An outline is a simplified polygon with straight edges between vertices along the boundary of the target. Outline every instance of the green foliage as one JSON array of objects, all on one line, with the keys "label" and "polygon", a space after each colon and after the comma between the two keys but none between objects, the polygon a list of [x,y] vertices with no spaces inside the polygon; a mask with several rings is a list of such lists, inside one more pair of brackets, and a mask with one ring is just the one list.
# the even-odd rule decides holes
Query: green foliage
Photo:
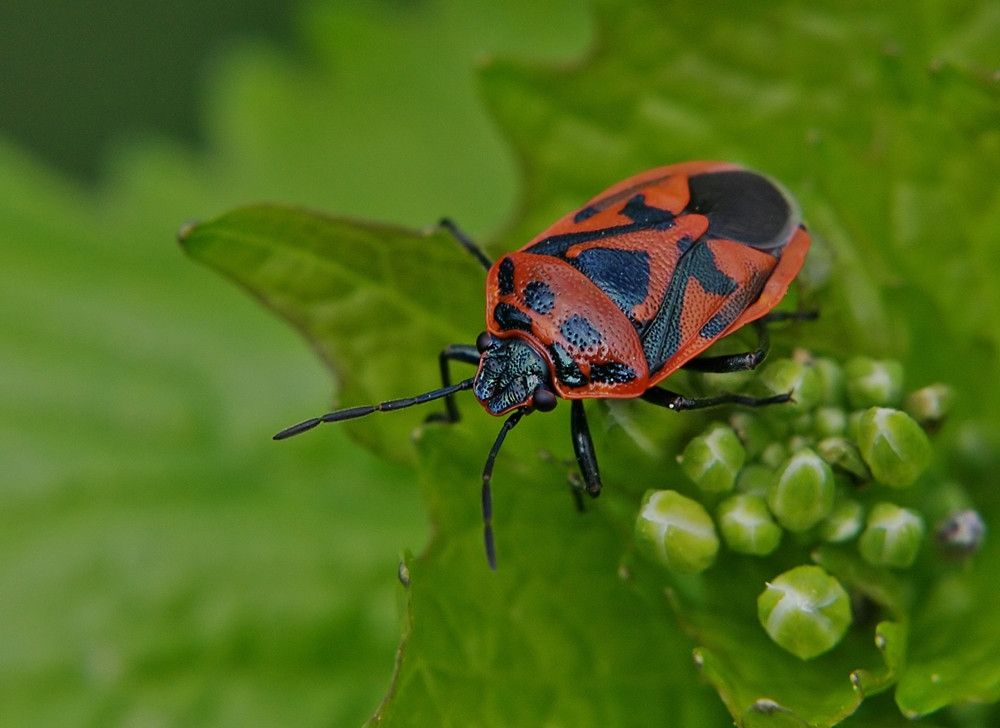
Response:
[{"label": "green foliage", "polygon": [[[453,238],[444,231],[423,235],[396,228],[345,222],[291,208],[257,206],[232,212],[183,234],[182,242],[187,252],[236,280],[286,318],[312,342],[338,378],[345,402],[364,403],[409,396],[425,382],[433,382],[438,375],[437,355],[447,344],[469,339],[469,332],[483,328],[481,312],[469,303],[482,296],[482,269],[470,256],[459,251]],[[394,417],[363,419],[350,424],[355,436],[373,450],[394,460],[412,460],[406,447],[412,430],[428,413],[411,409]]]},{"label": "green foliage", "polygon": [[[585,9],[566,2],[538,8],[502,1],[480,15],[458,2],[415,8],[367,7],[310,2],[294,57],[251,43],[225,49],[207,81],[206,148],[197,154],[163,139],[136,138],[114,150],[98,189],[80,189],[0,140],[0,500],[0,702],[4,726],[159,725],[214,726],[357,726],[372,714],[390,684],[400,627],[394,607],[398,556],[404,547],[420,549],[429,534],[413,470],[381,462],[331,427],[318,438],[270,443],[274,431],[330,405],[330,378],[298,335],[232,287],[190,263],[173,241],[179,224],[253,200],[285,200],[422,227],[449,213],[475,233],[495,227],[514,203],[514,163],[475,95],[473,65],[478,54],[492,50],[554,59],[578,52],[589,30]],[[405,434],[385,443],[413,459]]]},{"label": "green foliage", "polygon": [[[893,357],[903,362],[911,382],[950,381],[958,390],[957,414],[988,417],[997,409],[995,316],[988,240],[1000,232],[995,169],[1000,153],[1000,138],[991,130],[1000,110],[986,73],[997,61],[995,47],[973,29],[1000,23],[992,5],[872,6],[848,3],[770,5],[722,3],[683,7],[607,1],[598,7],[601,49],[579,68],[551,70],[528,64],[494,63],[482,73],[486,96],[520,153],[528,180],[525,213],[506,239],[512,247],[611,182],[645,168],[683,158],[725,158],[743,162],[784,180],[798,196],[814,232],[816,251],[802,276],[804,301],[822,305],[821,322],[791,327],[777,347],[796,341],[824,354]],[[963,570],[929,559],[920,568],[941,576],[932,587],[913,582],[906,588],[846,550],[818,549],[813,559],[829,573],[867,596],[893,621],[850,631],[841,646],[805,665],[770,642],[755,622],[753,603],[764,581],[804,560],[802,546],[790,542],[764,562],[726,556],[704,575],[675,579],[670,592],[683,631],[696,643],[696,662],[737,720],[746,726],[801,721],[814,725],[835,724],[855,712],[862,700],[899,684],[894,697],[902,713],[913,718],[952,702],[998,698],[1000,669],[987,658],[1000,644],[989,575],[997,553],[990,545]],[[485,452],[490,434],[479,417],[449,434],[428,428],[421,445],[420,470],[436,531],[430,550],[410,564],[410,628],[394,690],[380,716],[399,725],[432,717],[433,721],[516,723],[528,694],[562,695],[568,672],[532,666],[553,628],[541,629],[512,654],[488,636],[522,634],[503,627],[550,611],[511,605],[499,610],[480,559],[474,504],[442,499],[459,482],[474,484],[481,457],[442,444],[462,431]],[[496,470],[500,573],[492,584],[539,582],[564,594],[622,572],[651,605],[660,578],[630,554],[620,526],[635,509],[641,491],[662,482],[683,483],[662,455],[675,451],[680,429],[694,425],[624,405],[590,408],[610,429],[596,438],[608,489],[583,522],[561,515],[540,515],[550,505],[543,466],[518,455],[528,440],[564,457],[569,449],[551,438],[560,418],[521,426]],[[649,677],[640,670],[576,693],[575,725],[608,723],[607,703],[621,701],[622,683]],[[956,444],[958,467],[988,520],[996,513],[996,497],[986,490],[981,447],[974,451],[977,469],[959,464],[981,430],[965,430],[942,439]],[[644,660],[681,637],[653,639],[638,649],[605,627],[578,637],[577,643]],[[582,613],[600,625],[596,602],[565,596],[559,618],[574,626]],[[949,461],[906,493],[915,500],[931,496]],[[438,671],[454,666],[460,653],[469,681],[439,683]],[[445,609],[472,600],[460,613],[477,615],[474,630]],[[551,699],[539,714],[563,719],[559,700]],[[575,540],[595,528],[593,551],[580,550]],[[507,679],[531,672],[531,691]],[[461,524],[443,516],[461,507],[467,515]],[[444,701],[470,691],[490,699]],[[604,559],[620,553],[624,561],[616,571]],[[976,634],[978,646],[958,635],[956,629]],[[446,584],[430,575],[450,566]]]},{"label": "green foliage", "polygon": [[[285,341],[264,323],[156,247],[175,221],[255,198],[289,201],[392,222],[425,225],[444,212],[487,230],[508,198],[499,151],[483,153],[462,130],[480,120],[470,102],[457,117],[441,111],[462,80],[435,81],[466,58],[421,14],[392,26],[329,10],[309,17],[317,68],[307,72],[265,52],[238,57],[214,88],[214,164],[198,165],[174,150],[150,148],[123,158],[106,212],[46,179],[31,187],[32,167],[4,158],[5,237],[27,242],[6,250],[14,359],[5,370],[44,389],[28,362],[45,361],[63,385],[4,416],[12,453],[4,466],[32,497],[8,496],[5,553],[20,555],[12,587],[26,596],[9,634],[46,634],[44,642],[8,639],[7,653],[41,665],[28,693],[6,682],[7,705],[26,715],[47,681],[91,665],[60,709],[66,722],[121,720],[158,708],[180,720],[295,723],[364,714],[365,689],[341,673],[376,674],[391,627],[364,628],[371,590],[386,589],[392,550],[423,538],[402,489],[408,474],[366,461],[356,470],[330,470],[362,456],[328,430],[272,450],[262,438],[324,400],[315,372],[276,355],[266,377],[240,367]],[[998,272],[1000,96],[991,75],[1000,62],[1000,10],[994,2],[657,3],[603,0],[597,4],[599,49],[576,68],[493,61],[480,75],[485,98],[517,151],[526,177],[522,213],[500,245],[513,248],[599,190],[635,171],[682,159],[719,158],[742,162],[781,179],[798,196],[816,241],[797,296],[823,310],[820,322],[791,325],[774,343],[780,355],[796,344],[832,356],[892,357],[903,363],[911,387],[944,380],[956,386],[954,415],[939,434],[936,463],[899,499],[907,507],[932,501],[946,480],[959,480],[991,527],[1000,522],[995,428],[1000,427]],[[476,481],[498,425],[467,400],[461,425],[420,427],[414,456],[433,534],[425,553],[407,560],[406,630],[395,681],[377,716],[385,724],[723,725],[726,708],[741,725],[897,725],[950,704],[1000,699],[1000,545],[993,539],[965,565],[923,554],[906,582],[837,546],[808,550],[790,537],[766,560],[721,552],[712,570],[670,580],[631,551],[632,523],[646,489],[691,488],[673,457],[705,420],[623,403],[589,405],[606,492],[578,515],[567,492],[567,408],[529,418],[511,436],[494,472],[499,573],[489,573],[483,557]],[[445,236],[334,220],[287,208],[254,206],[197,226],[184,239],[189,252],[243,284],[302,329],[343,379],[342,405],[370,402],[434,387],[434,351],[452,340],[471,342],[482,326],[481,274]],[[757,622],[756,600],[765,582],[809,559],[877,606],[835,649],[804,664],[773,643]],[[410,430],[427,410],[357,422],[351,433],[384,455],[407,461]],[[522,49],[492,16],[474,22],[448,4],[444,16],[513,51]],[[52,604],[71,605],[59,618],[86,624],[83,645],[50,630]],[[44,470],[54,420],[74,444]],[[99,265],[115,271],[100,295],[82,284]],[[559,27],[563,9],[523,28]],[[694,392],[709,381],[678,376],[675,386]],[[28,537],[41,522],[65,540]],[[288,543],[290,556],[267,561],[274,543]],[[74,538],[98,511],[100,531]],[[55,273],[36,274],[50,256],[62,261]],[[347,62],[353,53],[370,59],[365,72]],[[364,94],[382,84],[377,104]]]}]

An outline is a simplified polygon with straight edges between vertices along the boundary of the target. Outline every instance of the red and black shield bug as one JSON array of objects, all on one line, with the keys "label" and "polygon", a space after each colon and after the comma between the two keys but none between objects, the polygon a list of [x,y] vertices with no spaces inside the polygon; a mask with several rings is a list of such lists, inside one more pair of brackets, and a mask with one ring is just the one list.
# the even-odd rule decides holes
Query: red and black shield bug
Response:
[{"label": "red and black shield bug", "polygon": [[[772,313],[801,267],[811,242],[792,197],[767,177],[725,162],[688,162],[650,170],[619,183],[552,225],[520,249],[493,262],[448,219],[441,223],[487,270],[486,301],[487,328],[472,345],[453,344],[439,354],[443,387],[409,398],[344,409],[302,422],[277,434],[274,439],[285,439],[319,425],[399,409],[443,398],[447,407],[440,419],[453,422],[460,418],[453,395],[469,388],[491,415],[508,415],[486,460],[482,478],[482,505],[486,553],[490,567],[496,569],[490,484],[494,462],[505,436],[527,413],[553,410],[559,398],[570,400],[572,441],[586,491],[594,497],[602,490],[599,470],[583,406],[586,398],[636,398],[677,411],[732,403],[755,406],[789,401],[789,394],[760,399],[732,393],[694,400],[655,385],[682,367],[712,373],[754,369],[764,358],[769,347],[765,321],[788,317]],[[754,321],[761,340],[756,351],[728,356],[696,357],[719,339]],[[452,385],[449,366],[452,360],[479,366],[475,376]]]}]

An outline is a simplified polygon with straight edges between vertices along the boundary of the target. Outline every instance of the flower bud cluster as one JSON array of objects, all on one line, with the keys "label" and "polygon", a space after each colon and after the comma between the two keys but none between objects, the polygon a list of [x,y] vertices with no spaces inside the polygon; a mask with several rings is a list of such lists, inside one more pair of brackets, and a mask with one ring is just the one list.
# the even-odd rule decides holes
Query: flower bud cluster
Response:
[{"label": "flower bud cluster", "polygon": [[[676,573],[693,574],[711,567],[723,542],[730,552],[763,558],[779,549],[784,539],[799,547],[820,541],[850,549],[875,568],[906,569],[918,559],[925,543],[925,520],[919,511],[892,503],[893,492],[912,487],[928,469],[933,455],[928,433],[934,433],[945,419],[953,398],[951,388],[937,383],[904,396],[904,369],[899,362],[856,357],[843,364],[798,350],[790,357],[769,362],[748,386],[758,396],[792,393],[793,402],[752,410],[736,409],[726,422],[715,421],[690,441],[677,459],[686,478],[695,485],[646,493],[636,524],[637,543],[654,560]],[[838,580],[817,566],[799,566],[777,576],[767,584],[757,603],[760,623],[776,643],[804,660],[823,653],[837,645],[851,623],[851,600]],[[935,530],[938,547],[955,557],[966,557],[978,549],[986,529],[974,509],[953,511]],[[686,487],[691,497],[680,494]]]}]

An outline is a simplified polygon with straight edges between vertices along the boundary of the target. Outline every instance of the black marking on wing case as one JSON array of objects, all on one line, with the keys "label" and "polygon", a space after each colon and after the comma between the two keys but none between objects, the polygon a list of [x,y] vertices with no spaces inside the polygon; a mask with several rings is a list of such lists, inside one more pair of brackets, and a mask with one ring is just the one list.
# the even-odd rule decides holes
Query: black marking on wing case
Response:
[{"label": "black marking on wing case", "polygon": [[552,357],[556,377],[559,382],[570,388],[578,388],[588,384],[588,380],[565,348],[557,342],[551,344],[546,347]]},{"label": "black marking on wing case", "polygon": [[628,224],[613,226],[596,230],[561,234],[548,237],[524,249],[524,252],[557,257],[565,260],[565,253],[572,246],[588,242],[650,229],[666,230],[674,225],[675,216],[669,211],[646,205],[644,195],[638,194],[631,197],[619,212],[634,221]]},{"label": "black marking on wing case", "polygon": [[774,252],[788,242],[785,233],[792,210],[785,196],[772,182],[762,175],[743,170],[704,173],[691,176],[688,181],[690,192],[690,200],[684,212],[701,214],[709,219],[709,227],[704,237],[708,239],[731,239],[759,249]]},{"label": "black marking on wing case", "polygon": [[647,297],[650,273],[649,254],[644,251],[603,248],[589,248],[568,261],[589,279],[627,315]]},{"label": "black marking on wing case", "polygon": [[674,175],[668,174],[663,176],[643,181],[629,188],[622,190],[593,202],[586,207],[579,210],[574,216],[574,223],[580,223],[621,201],[632,197],[639,191],[646,188],[655,186],[668,179]]},{"label": "black marking on wing case", "polygon": [[613,361],[603,363],[592,364],[590,368],[590,379],[595,382],[624,384],[633,381],[637,376],[635,370],[621,362]]},{"label": "black marking on wing case", "polygon": [[560,328],[560,332],[565,339],[577,349],[584,350],[598,346],[602,339],[600,332],[596,330],[586,318],[578,314],[574,314],[564,321]]},{"label": "black marking on wing case", "polygon": [[739,287],[737,282],[718,269],[712,250],[705,244],[695,244],[680,260],[665,293],[663,301],[656,315],[641,335],[642,342],[650,376],[654,376],[677,351],[681,345],[683,307],[686,289],[691,279],[695,279],[707,293],[720,296],[731,296]]},{"label": "black marking on wing case", "polygon": [[555,299],[555,294],[545,282],[541,281],[531,281],[526,285],[523,293],[523,297],[526,305],[532,310],[540,314],[545,314],[551,311],[554,305]]},{"label": "black marking on wing case", "polygon": [[501,302],[495,306],[493,314],[494,319],[502,331],[519,330],[530,332],[532,329],[532,323],[529,316],[511,304]]},{"label": "black marking on wing case", "polygon": [[498,285],[500,295],[505,296],[514,293],[514,278],[515,270],[513,260],[509,257],[504,257],[500,262],[498,269]]},{"label": "black marking on wing case", "polygon": [[755,272],[748,284],[737,291],[724,306],[701,330],[699,334],[703,339],[715,339],[726,329],[751,305],[758,299],[770,275],[770,271],[760,270]]}]

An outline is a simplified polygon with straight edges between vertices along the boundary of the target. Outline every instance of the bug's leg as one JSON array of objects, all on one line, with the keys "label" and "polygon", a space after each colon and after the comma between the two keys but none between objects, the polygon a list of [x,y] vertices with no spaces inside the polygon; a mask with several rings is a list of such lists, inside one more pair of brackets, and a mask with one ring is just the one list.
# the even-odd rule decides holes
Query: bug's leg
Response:
[{"label": "bug's leg", "polygon": [[[452,344],[439,353],[439,363],[442,383],[442,387],[451,387],[450,362],[455,361],[471,364],[478,365],[480,360],[480,353],[474,345]],[[461,417],[455,401],[454,395],[447,395],[445,399],[446,412],[429,415],[426,421],[441,421],[450,423],[457,422]]]},{"label": "bug's leg", "polygon": [[753,351],[730,355],[704,357],[693,359],[685,363],[682,368],[687,370],[704,372],[721,373],[743,371],[755,369],[766,358],[770,344],[769,334],[766,324],[759,320],[753,323],[758,335],[758,348]]},{"label": "bug's leg", "polygon": [[770,342],[768,324],[778,322],[793,320],[817,320],[819,313],[817,309],[803,311],[787,311],[771,312],[752,323],[758,335],[758,347],[753,351],[730,355],[703,357],[693,359],[683,365],[683,369],[694,371],[717,373],[725,373],[750,370],[754,369],[762,363],[766,357],[769,350]]},{"label": "bug's leg", "polygon": [[593,444],[586,417],[582,399],[572,400],[571,411],[571,431],[574,450],[583,478],[584,489],[591,497],[597,497],[600,493],[602,485]]},{"label": "bug's leg", "polygon": [[456,224],[449,218],[442,218],[439,223],[440,227],[448,231],[456,240],[465,249],[488,271],[492,266],[492,262],[484,252],[471,238],[458,228]]},{"label": "bug's leg", "polygon": [[753,407],[790,402],[792,398],[791,392],[764,398],[759,398],[733,393],[725,393],[711,397],[696,399],[691,399],[675,392],[657,387],[653,387],[645,391],[639,398],[652,404],[676,411],[698,409],[727,404],[738,404]]},{"label": "bug's leg", "polygon": [[765,315],[758,320],[762,324],[774,323],[791,320],[816,320],[819,316],[819,309],[811,309],[809,310],[785,311],[773,311]]}]

